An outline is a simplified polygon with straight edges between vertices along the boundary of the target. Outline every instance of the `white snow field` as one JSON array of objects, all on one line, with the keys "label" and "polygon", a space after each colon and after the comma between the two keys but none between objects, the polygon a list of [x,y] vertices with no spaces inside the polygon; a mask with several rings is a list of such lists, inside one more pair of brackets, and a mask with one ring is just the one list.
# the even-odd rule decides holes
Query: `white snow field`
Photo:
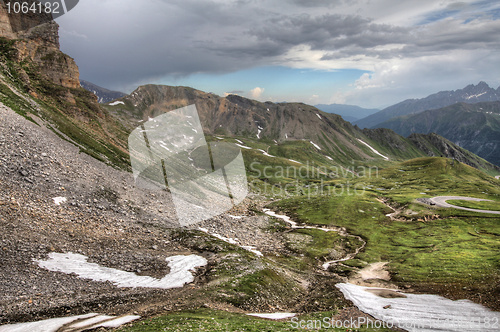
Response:
[{"label": "white snow field", "polygon": [[250,316],[268,319],[275,320],[279,320],[291,318],[296,316],[296,314],[294,313],[249,313],[248,316]]},{"label": "white snow field", "polygon": [[166,258],[171,272],[161,279],[157,279],[149,276],[139,276],[134,273],[101,266],[95,263],[89,263],[86,256],[78,254],[70,253],[63,254],[59,253],[49,253],[49,260],[35,260],[41,268],[56,272],[62,272],[68,274],[74,273],[80,278],[103,282],[107,281],[111,282],[118,287],[128,287],[133,288],[137,287],[166,289],[183,287],[187,283],[193,282],[194,278],[191,271],[197,267],[203,266],[207,264],[207,260],[200,256],[194,255],[184,256],[180,255]]},{"label": "white snow field", "polygon": [[90,313],[90,314],[75,316],[50,319],[40,321],[25,323],[12,324],[0,326],[0,332],[55,332],[78,331],[82,331],[99,328],[99,327],[116,328],[136,320],[140,318],[140,316],[125,316],[119,317],[103,315],[100,315],[96,313]]},{"label": "white snow field", "polygon": [[[410,332],[417,331],[483,331],[500,331],[500,313],[492,311],[480,305],[467,300],[453,301],[437,295],[401,293],[397,291],[381,288],[360,286],[348,283],[341,283],[336,285],[348,300],[350,300],[362,311],[385,323],[389,326],[399,327]],[[401,297],[387,298],[376,295],[377,290],[397,292]]]},{"label": "white snow field", "polygon": [[382,157],[386,160],[390,160],[389,159],[387,156],[383,155],[367,143],[360,139],[357,140],[359,141],[363,144],[367,146],[372,152]]}]

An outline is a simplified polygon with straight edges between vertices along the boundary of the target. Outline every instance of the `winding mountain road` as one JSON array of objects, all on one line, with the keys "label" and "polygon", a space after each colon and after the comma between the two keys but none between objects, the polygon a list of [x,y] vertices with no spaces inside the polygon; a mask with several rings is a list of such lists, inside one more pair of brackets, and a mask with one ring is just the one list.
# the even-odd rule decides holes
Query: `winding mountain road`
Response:
[{"label": "winding mountain road", "polygon": [[484,213],[495,214],[500,214],[500,211],[496,211],[476,209],[462,207],[450,204],[445,201],[451,200],[455,200],[478,201],[491,201],[491,200],[475,198],[471,197],[453,196],[438,196],[430,199],[436,206],[448,208],[454,208],[468,211]]}]

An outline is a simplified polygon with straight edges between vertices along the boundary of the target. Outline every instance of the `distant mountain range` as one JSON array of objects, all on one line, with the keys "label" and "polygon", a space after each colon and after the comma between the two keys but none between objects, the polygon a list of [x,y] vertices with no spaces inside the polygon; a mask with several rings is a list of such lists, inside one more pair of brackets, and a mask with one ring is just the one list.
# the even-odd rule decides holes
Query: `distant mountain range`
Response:
[{"label": "distant mountain range", "polygon": [[381,123],[396,117],[423,112],[427,110],[436,109],[452,105],[459,102],[472,103],[495,101],[500,101],[500,87],[497,89],[490,88],[487,83],[481,81],[478,85],[469,85],[462,89],[451,91],[442,91],[421,99],[409,99],[384,109],[376,113],[354,122],[357,125],[361,128],[372,128],[381,127]]},{"label": "distant mountain range", "polygon": [[452,141],[462,147],[495,164],[500,165],[500,101],[493,102],[484,102],[473,104],[459,103],[439,109],[425,111],[417,114],[410,115],[394,118],[379,124],[378,126],[391,129],[406,137],[413,133],[422,133],[426,134],[434,132]]},{"label": "distant mountain range", "polygon": [[347,121],[352,122],[359,120],[380,111],[379,109],[368,109],[353,105],[337,104],[319,104],[314,106],[324,112],[331,113],[341,115],[343,119]]},{"label": "distant mountain range", "polygon": [[126,94],[121,92],[109,90],[92,83],[84,80],[80,80],[80,85],[85,89],[91,92],[97,96],[99,104],[100,103],[108,103],[112,101],[121,97],[125,96]]}]

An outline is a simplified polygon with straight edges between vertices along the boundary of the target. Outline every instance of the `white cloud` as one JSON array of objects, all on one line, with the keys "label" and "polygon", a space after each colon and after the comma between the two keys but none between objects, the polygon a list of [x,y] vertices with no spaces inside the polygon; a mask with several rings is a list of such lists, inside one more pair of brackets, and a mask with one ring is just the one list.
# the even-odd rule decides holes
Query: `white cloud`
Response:
[{"label": "white cloud", "polygon": [[252,89],[249,94],[250,98],[258,100],[262,95],[263,94],[265,89],[260,87],[255,87],[257,88]]},{"label": "white cloud", "polygon": [[336,91],[338,92],[333,93],[328,102],[328,103],[333,104],[346,104],[347,98],[347,94],[349,93],[340,92]]},{"label": "white cloud", "polygon": [[433,93],[444,90],[453,90],[462,88],[469,84],[477,84],[482,79],[496,89],[499,83],[498,76],[499,72],[497,68],[498,56],[488,50],[456,50],[447,53],[410,58],[398,59],[391,60],[377,66],[371,74],[364,74],[356,81],[354,89],[345,94],[346,103],[369,107],[375,106],[384,107],[409,98],[421,98]]}]

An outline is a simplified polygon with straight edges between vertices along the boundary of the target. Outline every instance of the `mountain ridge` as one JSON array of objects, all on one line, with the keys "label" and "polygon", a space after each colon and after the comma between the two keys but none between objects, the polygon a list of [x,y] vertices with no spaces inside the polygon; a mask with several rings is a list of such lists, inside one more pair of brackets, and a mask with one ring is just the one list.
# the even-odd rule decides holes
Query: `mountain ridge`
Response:
[{"label": "mountain ridge", "polygon": [[459,102],[478,103],[476,102],[496,101],[500,100],[500,87],[496,89],[491,88],[486,82],[482,81],[475,85],[471,84],[462,89],[447,91],[441,91],[423,98],[417,99],[409,99],[388,107],[374,114],[353,123],[362,128],[374,128],[383,122],[395,117],[418,113],[428,110],[442,108]]},{"label": "mountain ridge", "polygon": [[459,103],[442,108],[433,110],[428,110],[420,113],[394,118],[380,124],[380,127],[388,128],[393,130],[401,135],[406,136],[415,133],[419,133],[428,134],[434,132],[446,138],[460,146],[497,165],[500,165],[500,101],[495,101],[491,102],[484,102],[473,104]]},{"label": "mountain ridge", "polygon": [[325,112],[330,113],[334,113],[342,116],[342,118],[352,123],[356,121],[366,117],[381,110],[379,109],[371,109],[363,108],[359,106],[355,105],[339,104],[316,104],[315,107]]},{"label": "mountain ridge", "polygon": [[[312,106],[300,103],[283,103],[261,102],[234,95],[222,97],[188,87],[145,85],[138,88],[129,95],[119,99],[122,103],[106,107],[120,117],[122,123],[127,123],[127,127],[134,128],[144,121],[169,111],[192,104],[196,104],[206,134],[233,137],[244,137],[265,143],[269,146],[294,141],[301,141],[311,144],[308,149],[313,149],[316,153],[341,165],[348,165],[354,160],[360,160],[384,163],[383,159],[364,144],[366,143],[383,155],[387,156],[392,160],[402,160],[426,156],[441,156],[454,157],[449,151],[461,151],[462,159],[472,158],[468,164],[483,169],[498,169],[486,161],[475,158],[450,142],[444,144],[440,143],[432,149],[421,150],[413,140],[400,136],[391,130],[373,129],[362,130],[343,119],[340,115],[325,113]],[[443,149],[452,145],[453,149]],[[430,140],[437,144],[438,140]]]},{"label": "mountain ridge", "polygon": [[91,92],[97,96],[99,104],[100,103],[108,103],[114,100],[124,96],[127,95],[124,93],[119,91],[115,91],[107,89],[85,80],[80,79],[80,85],[85,89]]}]

